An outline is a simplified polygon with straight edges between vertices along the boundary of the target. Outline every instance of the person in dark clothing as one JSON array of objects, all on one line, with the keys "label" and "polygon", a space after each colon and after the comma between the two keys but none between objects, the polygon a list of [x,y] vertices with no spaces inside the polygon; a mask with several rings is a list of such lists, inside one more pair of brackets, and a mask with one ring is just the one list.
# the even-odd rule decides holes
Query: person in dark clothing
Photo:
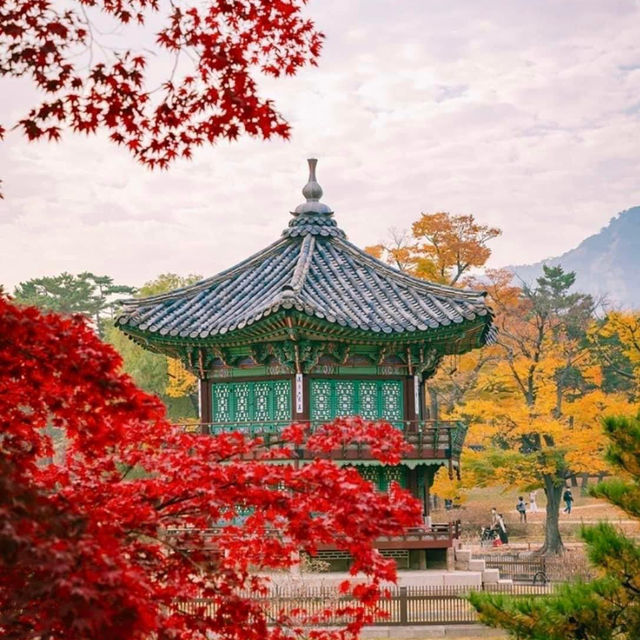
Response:
[{"label": "person in dark clothing", "polygon": [[527,522],[526,508],[526,504],[524,501],[522,496],[520,496],[517,503],[516,508],[520,516],[520,522]]},{"label": "person in dark clothing", "polygon": [[564,511],[565,513],[570,514],[572,508],[572,504],[574,500],[570,488],[566,488],[563,495],[563,499],[566,505]]},{"label": "person in dark clothing", "polygon": [[508,537],[506,527],[503,518],[502,514],[497,514],[497,524],[496,526],[499,537],[502,544],[508,544]]}]

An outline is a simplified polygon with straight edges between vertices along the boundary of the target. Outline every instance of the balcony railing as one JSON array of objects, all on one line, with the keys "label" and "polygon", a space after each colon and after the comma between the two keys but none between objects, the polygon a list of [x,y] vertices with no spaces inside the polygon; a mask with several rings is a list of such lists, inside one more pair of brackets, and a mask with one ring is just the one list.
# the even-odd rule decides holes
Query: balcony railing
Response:
[{"label": "balcony railing", "polygon": [[[418,549],[439,548],[452,546],[454,540],[460,538],[461,526],[460,519],[454,522],[442,523],[434,523],[429,526],[407,528],[403,534],[394,536],[386,536],[375,539],[374,547],[381,550],[408,549]],[[190,533],[198,533],[199,543],[205,544],[205,548],[215,548],[217,539],[224,530],[224,525],[212,527],[208,529],[195,531],[187,529],[167,529],[164,534],[171,540]],[[335,550],[339,547],[335,544],[321,544],[317,547],[319,551]],[[265,532],[266,536],[272,535],[277,537],[278,533],[276,529],[270,529]]]},{"label": "balcony railing", "polygon": [[[430,420],[414,421],[390,422],[402,431],[406,442],[410,448],[403,457],[409,459],[428,459],[459,460],[468,425],[461,422]],[[280,433],[292,421],[264,421],[262,422],[219,422],[182,425],[186,429],[214,435],[222,433],[239,432],[253,438],[261,438],[265,448],[281,445]],[[352,443],[332,452],[331,457],[346,460],[371,459],[370,447],[362,443]],[[314,431],[327,421],[308,421],[310,432]],[[303,447],[298,456],[299,460],[312,457],[306,455]],[[295,422],[304,424],[304,420]]]}]

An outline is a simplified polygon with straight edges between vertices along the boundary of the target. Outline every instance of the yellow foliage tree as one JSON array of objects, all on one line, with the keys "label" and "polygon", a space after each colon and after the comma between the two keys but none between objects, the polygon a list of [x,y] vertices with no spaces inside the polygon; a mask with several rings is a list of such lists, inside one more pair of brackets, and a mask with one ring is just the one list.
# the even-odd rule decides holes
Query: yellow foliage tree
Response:
[{"label": "yellow foliage tree", "polygon": [[179,359],[171,358],[167,358],[168,383],[165,392],[170,397],[177,398],[186,396],[197,393],[197,377],[187,370]]},{"label": "yellow foliage tree", "polygon": [[455,215],[445,212],[431,213],[423,213],[418,221],[413,223],[411,235],[391,229],[389,242],[365,248],[371,255],[415,276],[435,282],[451,285],[455,285],[461,282],[461,277],[474,267],[482,267],[491,255],[491,251],[487,245],[489,241],[502,233],[499,229],[477,223],[473,215]]},{"label": "yellow foliage tree", "polygon": [[479,373],[476,383],[457,413],[472,425],[466,441],[484,451],[466,462],[480,483],[517,485],[523,488],[543,486],[547,499],[545,542],[541,552],[560,553],[563,547],[558,525],[560,504],[565,482],[572,474],[583,471],[592,473],[604,470],[603,454],[606,444],[601,434],[600,417],[609,412],[627,413],[632,409],[629,401],[621,394],[605,394],[601,389],[602,369],[585,339],[592,317],[593,300],[588,296],[569,292],[575,279],[574,274],[567,274],[559,267],[546,267],[535,289],[525,288],[514,301],[512,293],[497,292],[494,301],[499,329],[497,345],[500,357]]},{"label": "yellow foliage tree", "polygon": [[614,311],[608,313],[604,321],[594,324],[589,334],[590,341],[607,367],[616,375],[627,381],[632,385],[637,397],[640,391],[640,312],[626,312]]},{"label": "yellow foliage tree", "polygon": [[[111,324],[106,329],[106,340],[116,348],[123,358],[123,370],[132,376],[138,385],[145,390],[159,395],[167,407],[167,412],[172,419],[182,421],[189,417],[197,415],[198,409],[196,379],[182,365],[178,360],[173,360],[163,355],[149,352],[136,344]],[[198,282],[202,276],[191,274],[183,277],[172,273],[160,274],[156,279],[144,284],[137,292],[137,297],[146,297],[163,293]]]},{"label": "yellow foliage tree", "polygon": [[411,242],[407,231],[401,231],[394,228],[389,230],[389,237],[386,242],[371,246],[365,247],[365,251],[377,259],[384,261],[402,271],[415,275],[413,267],[413,260],[411,246]]},{"label": "yellow foliage tree", "polygon": [[417,243],[412,248],[416,275],[426,279],[451,285],[455,285],[470,268],[483,266],[492,254],[486,243],[502,233],[499,229],[477,223],[473,215],[454,215],[444,212],[429,214],[422,214],[421,218],[412,225],[412,234]]}]

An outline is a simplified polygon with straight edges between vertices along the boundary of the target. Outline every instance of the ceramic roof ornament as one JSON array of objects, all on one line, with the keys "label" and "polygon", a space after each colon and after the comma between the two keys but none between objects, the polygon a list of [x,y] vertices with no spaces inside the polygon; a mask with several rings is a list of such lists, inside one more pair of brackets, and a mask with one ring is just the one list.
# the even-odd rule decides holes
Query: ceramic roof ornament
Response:
[{"label": "ceramic roof ornament", "polygon": [[308,234],[317,235],[346,237],[343,231],[338,228],[333,216],[333,212],[329,206],[319,201],[324,193],[316,178],[317,159],[311,158],[307,160],[309,168],[309,179],[302,191],[306,201],[296,207],[292,214],[293,218],[289,224],[289,228],[284,231],[283,235],[292,237],[308,235]]}]

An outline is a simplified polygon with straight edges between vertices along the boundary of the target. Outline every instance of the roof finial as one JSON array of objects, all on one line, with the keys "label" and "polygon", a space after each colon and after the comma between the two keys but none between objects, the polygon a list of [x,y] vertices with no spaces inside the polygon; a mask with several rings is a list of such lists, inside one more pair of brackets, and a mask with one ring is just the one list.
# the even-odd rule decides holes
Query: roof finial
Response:
[{"label": "roof finial", "polygon": [[324,193],[317,181],[315,173],[318,160],[315,158],[308,158],[309,172],[309,178],[307,183],[303,188],[302,193],[307,201],[295,208],[294,215],[307,214],[332,214],[330,207],[325,204],[318,202]]},{"label": "roof finial", "polygon": [[302,192],[308,202],[318,202],[323,195],[323,191],[316,179],[315,172],[318,160],[315,158],[310,158],[307,160],[309,168],[309,178],[307,183],[303,189]]}]

